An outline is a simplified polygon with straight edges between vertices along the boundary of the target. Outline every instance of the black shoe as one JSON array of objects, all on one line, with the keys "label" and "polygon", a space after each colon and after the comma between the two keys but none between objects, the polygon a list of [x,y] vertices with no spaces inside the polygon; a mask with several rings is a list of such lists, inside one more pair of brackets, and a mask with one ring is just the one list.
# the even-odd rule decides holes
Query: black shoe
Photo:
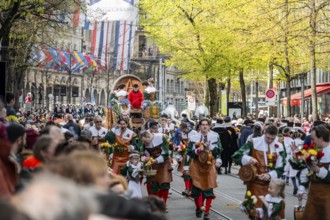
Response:
[{"label": "black shoe", "polygon": [[227,169],[227,167],[225,167],[225,174],[228,174]]},{"label": "black shoe", "polygon": [[204,220],[210,220],[209,213],[204,213]]},{"label": "black shoe", "polygon": [[231,174],[231,169],[228,169],[228,174]]},{"label": "black shoe", "polygon": [[293,195],[297,195],[298,188],[294,188],[293,193]]},{"label": "black shoe", "polygon": [[202,216],[202,211],[199,207],[199,209],[196,209],[196,216],[197,218],[201,218]]}]

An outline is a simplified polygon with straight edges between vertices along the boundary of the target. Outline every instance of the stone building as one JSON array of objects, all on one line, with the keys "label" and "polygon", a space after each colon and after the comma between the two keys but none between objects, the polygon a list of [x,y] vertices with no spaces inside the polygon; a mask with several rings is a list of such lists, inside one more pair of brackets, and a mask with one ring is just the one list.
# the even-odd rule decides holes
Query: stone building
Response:
[{"label": "stone building", "polygon": [[[160,92],[159,99],[164,102],[164,107],[169,104],[175,105],[179,113],[186,108],[186,91],[189,90],[190,83],[179,76],[180,71],[173,67],[166,67],[162,65],[167,56],[160,54],[158,48],[151,39],[147,39],[143,31],[137,30],[135,37],[134,50],[128,66],[128,70],[120,72],[112,69],[107,69],[93,76],[79,73],[72,73],[68,71],[62,71],[62,72],[35,67],[31,67],[26,71],[22,95],[20,99],[20,106],[23,106],[25,97],[28,92],[33,93],[33,107],[36,109],[43,108],[52,109],[54,103],[69,104],[81,104],[91,102],[95,102],[96,105],[101,105],[106,106],[115,82],[118,77],[125,74],[133,74],[139,77],[142,81],[151,78],[155,80],[156,87]],[[59,47],[65,50],[84,52],[89,51],[91,46],[91,32],[78,27],[72,29],[72,33],[66,37],[57,41]],[[110,50],[110,57],[113,52]]]}]

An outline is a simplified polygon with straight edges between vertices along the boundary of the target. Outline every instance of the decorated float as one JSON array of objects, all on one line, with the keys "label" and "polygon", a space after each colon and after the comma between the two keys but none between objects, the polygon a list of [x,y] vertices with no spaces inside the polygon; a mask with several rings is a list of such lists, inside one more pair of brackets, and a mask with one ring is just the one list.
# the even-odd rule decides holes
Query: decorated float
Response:
[{"label": "decorated float", "polygon": [[[154,99],[156,93],[149,93],[147,97],[152,97],[152,100],[144,100],[142,104],[141,109],[135,109],[131,108],[130,103],[127,99],[123,99],[119,100],[114,96],[110,96],[109,105],[106,112],[106,125],[107,129],[111,129],[115,125],[120,118],[126,119],[130,124],[134,132],[139,131],[150,118],[157,120],[160,116],[161,103]],[[123,76],[122,76],[116,80],[112,89],[112,95],[115,91],[119,85],[125,85],[125,91],[128,93],[132,91],[134,83],[139,85],[139,90],[144,94],[144,89],[142,85],[142,81],[135,75],[128,74]]]}]

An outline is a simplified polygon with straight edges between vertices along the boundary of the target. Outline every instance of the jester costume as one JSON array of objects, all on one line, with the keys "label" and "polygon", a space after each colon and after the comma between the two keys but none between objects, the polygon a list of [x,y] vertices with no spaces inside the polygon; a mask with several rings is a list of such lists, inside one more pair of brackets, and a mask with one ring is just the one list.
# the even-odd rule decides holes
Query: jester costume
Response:
[{"label": "jester costume", "polygon": [[[280,177],[283,173],[286,160],[285,156],[285,152],[281,143],[277,142],[273,142],[270,144],[267,143],[264,134],[263,136],[255,138],[245,144],[237,151],[232,156],[233,160],[236,164],[243,165],[249,164],[252,157],[258,161],[258,165],[256,166],[258,175],[265,174],[269,174],[272,180]],[[261,195],[266,195],[268,192],[268,186],[270,181],[263,181],[257,178],[249,182],[244,182],[247,187],[247,191],[250,191],[252,195],[258,196]],[[262,207],[262,203],[259,199],[254,207],[260,208]],[[254,214],[249,212],[249,217],[252,218]],[[284,218],[284,211],[281,215],[282,218]]]},{"label": "jester costume", "polygon": [[[219,135],[214,132],[209,132],[205,135],[198,133],[191,137],[188,148],[188,155],[190,156],[190,160],[189,173],[192,179],[192,196],[194,199],[196,207],[196,216],[201,218],[202,212],[202,207],[206,199],[204,220],[207,219],[205,215],[208,216],[210,209],[212,201],[215,197],[213,192],[213,188],[217,187],[217,177],[215,165],[215,162],[221,164],[220,154],[222,150],[222,147],[220,143]],[[205,146],[206,143],[210,143],[208,147],[201,151],[198,147],[202,144]],[[207,155],[207,162],[202,157],[202,155]]]}]

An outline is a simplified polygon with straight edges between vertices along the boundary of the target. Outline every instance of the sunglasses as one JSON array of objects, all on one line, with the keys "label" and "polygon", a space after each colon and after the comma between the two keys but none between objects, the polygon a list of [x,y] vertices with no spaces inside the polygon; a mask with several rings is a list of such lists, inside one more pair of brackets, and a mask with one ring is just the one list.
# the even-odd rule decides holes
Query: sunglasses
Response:
[{"label": "sunglasses", "polygon": [[102,121],[97,121],[94,123],[102,123]]}]

